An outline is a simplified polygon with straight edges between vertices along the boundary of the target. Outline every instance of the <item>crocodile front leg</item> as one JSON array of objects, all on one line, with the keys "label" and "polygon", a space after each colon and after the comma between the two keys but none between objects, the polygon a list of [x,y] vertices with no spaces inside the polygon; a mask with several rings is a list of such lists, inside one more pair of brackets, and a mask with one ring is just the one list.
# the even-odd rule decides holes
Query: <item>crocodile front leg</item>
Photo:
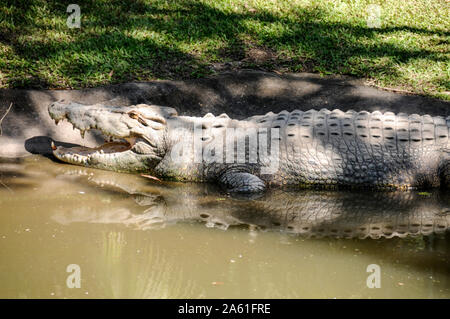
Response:
[{"label": "crocodile front leg", "polygon": [[245,172],[228,171],[221,175],[219,179],[219,183],[230,192],[241,193],[248,193],[261,192],[265,190],[266,186],[264,182],[258,177],[252,174]]}]

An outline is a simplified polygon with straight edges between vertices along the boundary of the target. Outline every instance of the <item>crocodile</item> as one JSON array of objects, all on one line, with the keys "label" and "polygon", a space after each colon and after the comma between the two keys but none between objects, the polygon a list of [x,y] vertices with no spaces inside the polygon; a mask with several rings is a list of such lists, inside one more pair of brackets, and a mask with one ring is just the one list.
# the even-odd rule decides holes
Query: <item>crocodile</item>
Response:
[{"label": "crocodile", "polygon": [[272,189],[250,200],[223,195],[215,185],[184,183],[161,183],[150,185],[140,178],[128,175],[81,168],[60,167],[54,172],[61,178],[70,176],[70,180],[77,177],[77,184],[99,188],[109,195],[114,194],[119,199],[127,198],[133,201],[118,200],[92,203],[88,201],[82,205],[58,207],[52,215],[52,219],[60,224],[85,223],[119,224],[138,230],[157,229],[179,223],[200,223],[209,227],[224,230],[229,228],[244,227],[256,232],[266,231],[287,233],[306,238],[347,238],[372,239],[444,234],[450,229],[450,195],[443,190],[435,190],[425,195],[416,191],[407,192],[399,191],[382,192],[305,190],[287,189]]},{"label": "crocodile", "polygon": [[82,166],[129,173],[144,173],[161,179],[200,182],[215,182],[231,192],[244,193],[260,192],[273,186],[292,185],[325,188],[419,189],[437,187],[447,188],[450,184],[450,119],[438,116],[385,112],[360,112],[322,109],[305,111],[297,110],[253,116],[242,120],[232,119],[225,114],[215,116],[209,113],[202,117],[179,116],[175,108],[142,104],[127,106],[118,106],[103,104],[87,105],[63,100],[49,104],[49,114],[56,124],[62,120],[67,120],[84,136],[86,131],[97,130],[110,141],[98,147],[90,148],[82,146],[66,147],[52,143],[53,155],[61,161]]}]

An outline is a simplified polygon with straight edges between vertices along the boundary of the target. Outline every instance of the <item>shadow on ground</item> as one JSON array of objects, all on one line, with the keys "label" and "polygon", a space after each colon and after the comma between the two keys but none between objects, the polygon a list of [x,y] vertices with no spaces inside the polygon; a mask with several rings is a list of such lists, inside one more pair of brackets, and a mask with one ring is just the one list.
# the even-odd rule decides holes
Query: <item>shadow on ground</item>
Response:
[{"label": "shadow on ground", "polygon": [[114,105],[129,105],[141,103],[164,105],[176,108],[180,115],[202,116],[209,112],[217,115],[224,112],[233,118],[242,119],[249,116],[273,112],[327,108],[331,110],[337,108],[345,111],[351,109],[373,111],[378,110],[384,112],[388,111],[446,116],[450,115],[449,102],[413,95],[403,95],[384,91],[363,85],[360,80],[338,77],[321,77],[315,74],[308,73],[277,75],[273,73],[254,71],[226,72],[209,78],[180,81],[159,81],[140,83],[128,83],[81,90],[24,90],[18,89],[0,90],[0,114],[4,115],[12,102],[13,106],[2,122],[3,134],[0,138],[2,146],[0,156],[21,156],[29,154],[24,147],[25,140],[35,136],[48,136],[57,140],[67,140],[89,146],[100,141],[97,135],[87,135],[84,141],[68,122],[62,122],[57,127],[48,115],[47,108],[49,104],[57,100],[64,99],[89,104],[102,102]]}]

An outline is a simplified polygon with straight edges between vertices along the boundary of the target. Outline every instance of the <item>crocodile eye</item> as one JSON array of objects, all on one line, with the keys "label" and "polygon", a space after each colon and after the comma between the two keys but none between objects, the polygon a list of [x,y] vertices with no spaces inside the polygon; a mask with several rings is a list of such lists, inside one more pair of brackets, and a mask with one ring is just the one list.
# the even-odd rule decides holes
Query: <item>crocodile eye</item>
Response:
[{"label": "crocodile eye", "polygon": [[129,117],[136,120],[140,123],[145,126],[148,126],[148,124],[141,116],[138,112],[134,111],[129,111],[131,112],[128,112]]},{"label": "crocodile eye", "polygon": [[139,117],[140,116],[138,112],[134,111],[130,111],[126,114],[128,114],[130,118],[135,119],[137,120]]}]

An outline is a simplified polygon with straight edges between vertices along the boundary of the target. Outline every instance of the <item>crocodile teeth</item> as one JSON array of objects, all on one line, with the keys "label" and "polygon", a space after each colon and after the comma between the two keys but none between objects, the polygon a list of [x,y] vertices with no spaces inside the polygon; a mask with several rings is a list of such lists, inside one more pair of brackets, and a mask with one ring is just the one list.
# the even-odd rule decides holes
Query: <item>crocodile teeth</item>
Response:
[{"label": "crocodile teeth", "polygon": [[85,130],[80,130],[80,134],[83,139],[84,139],[85,134]]},{"label": "crocodile teeth", "polygon": [[57,148],[54,143],[55,142],[51,141],[51,146],[52,150],[56,150]]},{"label": "crocodile teeth", "polygon": [[61,155],[61,159],[63,159],[68,162],[74,164],[82,164],[84,165],[89,162],[89,158],[90,157],[81,155],[68,153],[66,154]]}]

